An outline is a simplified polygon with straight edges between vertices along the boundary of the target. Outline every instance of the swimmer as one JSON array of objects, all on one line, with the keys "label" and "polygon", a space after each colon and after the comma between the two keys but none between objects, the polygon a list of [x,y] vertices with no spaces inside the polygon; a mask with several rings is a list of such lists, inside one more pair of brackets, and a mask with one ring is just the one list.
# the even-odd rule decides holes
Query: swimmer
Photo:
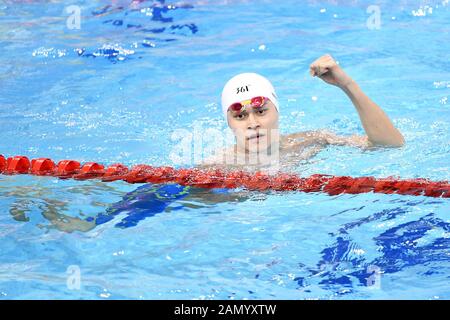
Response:
[{"label": "swimmer", "polygon": [[228,125],[233,132],[236,142],[233,146],[219,150],[212,156],[204,160],[200,167],[221,167],[225,168],[236,167],[247,169],[266,167],[271,167],[275,159],[283,168],[288,164],[293,165],[310,158],[328,145],[347,145],[366,149],[374,147],[402,147],[405,142],[402,135],[382,109],[367,96],[353,79],[347,75],[331,56],[327,54],[319,58],[310,65],[310,75],[339,88],[349,97],[357,111],[366,135],[340,136],[330,131],[323,130],[294,133],[282,136],[278,135],[279,125],[279,107],[278,98],[272,85],[266,78],[255,73],[242,73],[230,79],[223,88],[222,95],[222,109]]}]

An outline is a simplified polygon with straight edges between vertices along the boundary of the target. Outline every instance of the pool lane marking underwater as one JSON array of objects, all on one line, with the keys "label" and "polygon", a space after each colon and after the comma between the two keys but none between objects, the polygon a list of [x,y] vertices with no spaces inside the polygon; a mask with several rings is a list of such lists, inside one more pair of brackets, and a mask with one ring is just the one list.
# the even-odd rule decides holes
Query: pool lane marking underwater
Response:
[{"label": "pool lane marking underwater", "polygon": [[30,160],[24,156],[15,156],[7,158],[0,154],[0,174],[10,175],[15,174],[28,174],[42,176],[51,176],[66,179],[84,180],[89,179],[99,179],[105,182],[120,180],[130,183],[176,183],[183,186],[190,186],[204,188],[210,188],[231,189],[243,187],[249,190],[299,191],[306,192],[323,192],[333,196],[344,193],[355,194],[372,192],[377,193],[450,198],[450,185],[448,181],[433,181],[421,178],[411,179],[399,179],[392,177],[384,178],[339,176],[316,174],[303,178],[294,174],[280,173],[273,175],[269,175],[263,172],[250,173],[243,171],[224,171],[216,169],[205,170],[196,168],[176,169],[167,166],[157,167],[142,164],[134,166],[130,169],[122,164],[112,164],[106,168],[101,164],[93,162],[87,162],[82,165],[76,160],[61,160],[57,164],[49,158],[39,158]]}]

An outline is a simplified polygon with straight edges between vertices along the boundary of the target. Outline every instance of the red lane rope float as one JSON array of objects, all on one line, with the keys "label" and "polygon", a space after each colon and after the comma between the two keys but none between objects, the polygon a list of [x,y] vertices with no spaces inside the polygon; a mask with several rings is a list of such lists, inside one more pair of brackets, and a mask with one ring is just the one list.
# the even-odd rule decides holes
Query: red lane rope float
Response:
[{"label": "red lane rope float", "polygon": [[101,179],[103,182],[121,180],[131,183],[165,183],[169,182],[205,188],[235,188],[242,187],[252,190],[298,191],[309,192],[324,192],[330,195],[336,195],[344,193],[355,194],[372,192],[376,193],[393,194],[450,198],[450,185],[448,181],[431,181],[427,179],[416,179],[402,180],[391,178],[357,177],[337,176],[316,174],[304,179],[293,174],[280,173],[276,175],[269,175],[262,172],[252,173],[241,171],[226,172],[221,170],[181,169],[175,169],[171,167],[155,167],[147,165],[135,165],[131,169],[121,164],[112,164],[106,168],[99,163],[89,162],[82,165],[76,160],[63,160],[56,163],[48,158],[29,159],[24,156],[15,156],[6,158],[0,154],[0,173],[8,175],[15,174],[29,174],[43,176],[51,176],[66,179],[70,178],[79,180],[92,179]]}]

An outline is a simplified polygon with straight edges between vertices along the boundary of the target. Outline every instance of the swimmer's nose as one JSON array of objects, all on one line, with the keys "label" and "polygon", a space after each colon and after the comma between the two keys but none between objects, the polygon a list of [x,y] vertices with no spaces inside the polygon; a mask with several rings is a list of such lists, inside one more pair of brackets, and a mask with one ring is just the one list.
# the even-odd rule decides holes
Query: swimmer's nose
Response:
[{"label": "swimmer's nose", "polygon": [[251,129],[255,130],[260,127],[260,125],[257,120],[255,116],[251,113],[249,116],[249,120],[248,124],[247,129]]}]

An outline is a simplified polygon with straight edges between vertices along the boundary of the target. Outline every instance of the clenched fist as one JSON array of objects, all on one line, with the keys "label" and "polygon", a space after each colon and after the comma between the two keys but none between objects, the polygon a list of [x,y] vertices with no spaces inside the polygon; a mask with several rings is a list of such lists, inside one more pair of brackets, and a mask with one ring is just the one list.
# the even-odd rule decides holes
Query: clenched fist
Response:
[{"label": "clenched fist", "polygon": [[353,81],[336,62],[331,55],[327,54],[314,61],[310,66],[310,73],[312,77],[317,76],[324,81],[330,84],[343,88],[349,84]]}]

